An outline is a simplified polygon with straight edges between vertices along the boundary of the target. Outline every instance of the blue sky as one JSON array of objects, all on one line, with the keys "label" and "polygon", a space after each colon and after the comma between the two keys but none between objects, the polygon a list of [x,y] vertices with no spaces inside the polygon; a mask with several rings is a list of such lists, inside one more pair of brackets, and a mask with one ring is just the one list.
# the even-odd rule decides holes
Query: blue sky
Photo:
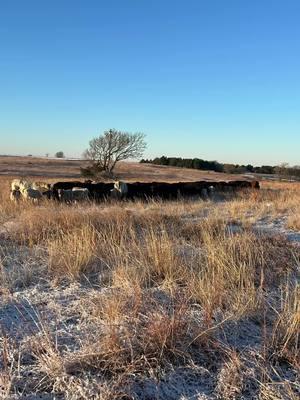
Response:
[{"label": "blue sky", "polygon": [[300,164],[300,0],[294,0],[111,0],[107,1],[95,0],[0,0],[0,153],[29,154],[42,155],[62,150],[69,156],[79,156],[87,146],[90,139],[110,128],[131,131],[143,131],[147,136],[148,148],[145,156],[150,157],[161,155],[206,158],[226,162],[265,164],[276,164],[286,161],[293,165]]}]

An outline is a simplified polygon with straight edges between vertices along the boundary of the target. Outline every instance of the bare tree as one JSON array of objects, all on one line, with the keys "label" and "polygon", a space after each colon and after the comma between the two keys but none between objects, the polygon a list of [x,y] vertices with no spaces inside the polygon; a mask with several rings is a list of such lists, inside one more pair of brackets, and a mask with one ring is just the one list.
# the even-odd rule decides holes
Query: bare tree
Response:
[{"label": "bare tree", "polygon": [[289,173],[289,164],[285,162],[275,167],[275,172],[278,176],[280,180],[281,180],[288,177]]},{"label": "bare tree", "polygon": [[112,173],[118,161],[119,161],[131,158],[141,158],[146,147],[145,136],[143,133],[132,133],[119,131],[111,128],[109,131],[105,131],[102,135],[93,139],[89,143],[89,148],[84,153],[84,158],[93,162],[91,166],[87,169],[97,172],[106,171],[104,172]]}]

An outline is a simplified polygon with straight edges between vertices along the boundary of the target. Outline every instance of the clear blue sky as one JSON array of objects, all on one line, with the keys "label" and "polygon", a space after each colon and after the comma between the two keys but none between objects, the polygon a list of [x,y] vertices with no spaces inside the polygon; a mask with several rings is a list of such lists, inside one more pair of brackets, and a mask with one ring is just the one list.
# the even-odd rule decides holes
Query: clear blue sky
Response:
[{"label": "clear blue sky", "polygon": [[131,131],[142,131],[147,135],[148,147],[145,156],[171,155],[212,159],[228,162],[262,164],[275,164],[286,161],[293,165],[300,162],[300,0],[286,0],[99,0],[0,0],[0,153],[29,154],[46,154],[62,150],[69,156],[79,156],[87,146],[89,139],[109,128]]}]

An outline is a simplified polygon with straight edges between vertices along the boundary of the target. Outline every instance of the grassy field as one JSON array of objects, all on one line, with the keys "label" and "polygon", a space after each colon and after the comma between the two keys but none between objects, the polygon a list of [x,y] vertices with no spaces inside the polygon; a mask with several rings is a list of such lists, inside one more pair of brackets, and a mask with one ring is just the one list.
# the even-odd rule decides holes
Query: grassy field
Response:
[{"label": "grassy field", "polygon": [[[298,399],[300,394],[299,372],[300,368],[300,183],[263,182],[261,190],[222,195],[208,201],[196,199],[165,202],[107,202],[100,204],[87,203],[71,206],[46,202],[36,205],[24,203],[14,204],[9,201],[9,184],[11,177],[20,175],[20,169],[12,170],[13,162],[7,164],[7,174],[1,158],[0,199],[0,287],[1,295],[0,318],[1,337],[0,348],[0,398],[63,399],[250,399]],[[131,173],[130,164],[123,163],[118,172],[124,180],[193,180],[205,175],[207,179],[219,179],[218,175],[200,172],[139,165]],[[45,164],[32,163],[30,172],[22,167],[22,174],[36,176],[32,171],[39,171],[44,178],[77,177],[78,165],[62,167],[65,160],[51,166],[51,172],[44,173]]]},{"label": "grassy field", "polygon": [[[65,179],[80,179],[80,166],[86,166],[86,161],[80,160],[54,159],[26,157],[0,157],[0,176],[21,177],[35,178],[39,177],[46,178],[50,180]],[[233,180],[238,179],[238,175],[232,175],[210,171],[203,171],[173,167],[169,167],[147,164],[142,164],[135,162],[121,162],[117,164],[115,172],[116,176],[119,180],[134,181],[165,181],[169,182],[206,180],[210,181],[219,180]]]}]

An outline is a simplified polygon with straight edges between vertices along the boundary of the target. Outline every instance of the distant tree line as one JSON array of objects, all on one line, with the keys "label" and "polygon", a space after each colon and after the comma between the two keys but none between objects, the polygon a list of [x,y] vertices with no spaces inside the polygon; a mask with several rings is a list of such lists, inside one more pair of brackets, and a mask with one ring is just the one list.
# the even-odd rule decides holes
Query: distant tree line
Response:
[{"label": "distant tree line", "polygon": [[196,169],[207,171],[211,171],[228,173],[233,174],[249,173],[272,174],[276,174],[283,178],[293,177],[300,178],[300,166],[296,166],[292,167],[285,163],[278,166],[271,166],[267,165],[259,166],[254,166],[250,164],[246,165],[233,164],[225,163],[220,163],[216,161],[209,161],[197,158],[192,158],[170,157],[162,156],[151,159],[143,159],[139,162],[144,163],[149,163],[159,165],[187,168]]},{"label": "distant tree line", "polygon": [[223,165],[215,161],[208,161],[196,158],[192,159],[183,158],[177,157],[171,157],[161,156],[163,157],[158,157],[151,160],[145,160],[143,159],[139,162],[144,163],[150,163],[158,165],[164,165],[178,167],[188,168],[212,171],[223,172]]}]

